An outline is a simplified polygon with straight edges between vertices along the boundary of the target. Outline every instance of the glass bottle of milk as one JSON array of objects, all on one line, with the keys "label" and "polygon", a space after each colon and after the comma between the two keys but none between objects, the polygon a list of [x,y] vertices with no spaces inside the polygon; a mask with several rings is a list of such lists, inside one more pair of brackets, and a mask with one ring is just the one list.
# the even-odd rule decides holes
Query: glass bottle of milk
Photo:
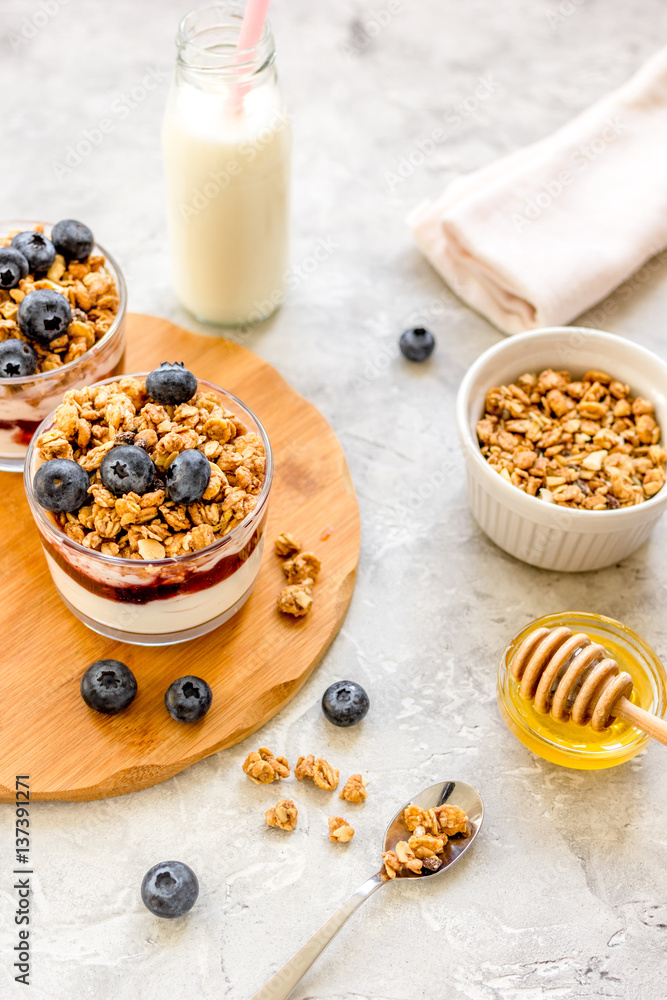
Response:
[{"label": "glass bottle of milk", "polygon": [[224,0],[191,12],[181,22],[177,39],[177,64],[163,123],[163,144],[174,289],[184,306],[202,321],[231,326],[257,322],[270,315],[283,301],[288,264],[291,127],[277,82],[274,41],[268,22],[256,48],[236,50],[245,4],[239,0]]}]

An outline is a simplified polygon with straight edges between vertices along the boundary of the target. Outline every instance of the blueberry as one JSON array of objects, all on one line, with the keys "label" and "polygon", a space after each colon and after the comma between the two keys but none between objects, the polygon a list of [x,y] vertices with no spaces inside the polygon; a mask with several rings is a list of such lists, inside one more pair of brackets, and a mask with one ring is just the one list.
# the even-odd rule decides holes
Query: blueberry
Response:
[{"label": "blueberry", "polygon": [[147,393],[153,400],[162,405],[177,405],[188,401],[196,394],[198,386],[196,377],[184,367],[184,363],[174,363],[162,362],[160,367],[147,375],[145,384]]},{"label": "blueberry", "polygon": [[166,477],[166,485],[169,497],[173,501],[178,504],[188,505],[201,500],[210,480],[211,470],[209,461],[203,453],[195,449],[186,449],[180,453],[167,470]]},{"label": "blueberry", "polygon": [[399,342],[400,349],[403,355],[409,360],[417,362],[421,362],[427,360],[433,352],[436,343],[433,334],[428,330],[424,328],[412,328],[405,331],[401,336]]},{"label": "blueberry", "polygon": [[166,918],[175,918],[185,915],[194,905],[199,895],[199,885],[196,875],[188,865],[177,861],[167,861],[151,867],[143,878],[141,888],[141,897],[144,904],[154,915]]},{"label": "blueberry", "polygon": [[52,289],[38,289],[27,294],[20,303],[17,316],[18,324],[24,336],[46,345],[66,332],[72,320],[71,308],[67,299],[64,295]]},{"label": "blueberry", "polygon": [[101,477],[105,486],[117,496],[122,496],[132,492],[142,495],[150,490],[153,484],[156,469],[150,457],[143,449],[127,444],[121,444],[111,449],[102,460],[100,468]]},{"label": "blueberry", "polygon": [[0,288],[5,289],[11,289],[17,286],[22,278],[25,278],[29,271],[29,266],[26,258],[23,253],[11,246],[0,248]]},{"label": "blueberry", "polygon": [[37,367],[37,356],[31,347],[23,341],[16,339],[10,339],[0,343],[0,378],[26,377],[34,374]]},{"label": "blueberry", "polygon": [[200,678],[191,675],[182,677],[172,682],[165,694],[165,704],[169,713],[176,721],[185,722],[194,722],[203,718],[210,708],[212,700],[212,692],[208,683]]},{"label": "blueberry", "polygon": [[12,238],[11,245],[25,256],[28,263],[30,272],[36,275],[42,275],[46,273],[55,259],[56,250],[52,242],[39,231],[23,231]]},{"label": "blueberry", "polygon": [[75,220],[62,220],[54,225],[51,234],[51,239],[57,251],[68,260],[84,261],[89,257],[94,245],[94,239],[91,230],[82,223]]},{"label": "blueberry", "polygon": [[88,707],[96,711],[109,715],[118,713],[130,705],[137,692],[137,683],[133,673],[124,663],[113,659],[102,659],[91,664],[82,676],[80,688],[81,696]]},{"label": "blueberry", "polygon": [[370,704],[368,696],[364,689],[357,683],[345,680],[333,683],[325,692],[322,699],[322,710],[328,721],[339,727],[347,727],[357,724],[366,716]]},{"label": "blueberry", "polygon": [[44,509],[57,513],[74,512],[82,506],[88,498],[88,491],[90,484],[88,473],[75,461],[67,459],[52,459],[44,463],[37,471],[33,479],[33,487],[37,501]]}]

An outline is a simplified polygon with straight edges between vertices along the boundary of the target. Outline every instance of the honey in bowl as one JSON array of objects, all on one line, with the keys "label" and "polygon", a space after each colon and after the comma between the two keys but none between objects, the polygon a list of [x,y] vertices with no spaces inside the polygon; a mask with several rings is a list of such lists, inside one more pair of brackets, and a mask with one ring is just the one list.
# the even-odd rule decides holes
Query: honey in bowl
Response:
[{"label": "honey in bowl", "polygon": [[629,723],[617,718],[611,725],[599,732],[586,725],[576,724],[569,719],[561,721],[538,711],[531,700],[522,697],[510,668],[515,653],[527,635],[539,628],[567,627],[573,631],[586,633],[593,641],[601,644],[622,670],[632,676],[633,688],[628,700],[659,717],[663,716],[667,702],[667,674],[655,652],[639,635],[625,625],[600,615],[576,612],[565,612],[541,618],[525,626],[510,642],[504,651],[499,666],[497,696],[503,718],[514,735],[531,750],[546,760],[565,766],[582,769],[596,769],[610,767],[630,759],[645,747],[651,738]]}]

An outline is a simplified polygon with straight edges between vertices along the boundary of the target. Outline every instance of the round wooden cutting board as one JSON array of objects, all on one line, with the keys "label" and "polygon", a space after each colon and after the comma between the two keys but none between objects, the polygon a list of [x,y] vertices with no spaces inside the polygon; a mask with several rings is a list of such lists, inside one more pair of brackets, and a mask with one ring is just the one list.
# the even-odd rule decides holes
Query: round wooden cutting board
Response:
[{"label": "round wooden cutting board", "polygon": [[[360,547],[359,509],[344,455],[334,432],[317,409],[296,393],[272,367],[248,350],[228,340],[189,333],[164,320],[146,315],[129,315],[126,372],[150,370],[163,360],[184,361],[196,374],[235,393],[256,412],[268,432],[274,452],[275,468],[263,561],[256,587],[243,609],[229,622],[202,638],[174,646],[153,648],[127,645],[92,633],[67,610],[54,589],[23,491],[22,476],[0,472],[2,531],[3,666],[0,671],[0,801],[15,800],[15,775],[29,775],[31,799],[93,800],[141,789],[163,781],[203,757],[239,742],[264,724],[296,694],[339,631],[352,595]],[[292,619],[277,612],[276,599],[284,579],[272,542],[280,531],[291,531],[322,559],[322,571],[314,590],[314,606],[307,619]],[[130,708],[114,718],[88,710],[78,693],[81,675],[91,662],[106,657],[126,661],[137,677],[139,692]],[[210,713],[199,723],[184,724],[171,720],[164,705],[164,692],[171,681],[189,672],[204,677],[214,690]]]}]

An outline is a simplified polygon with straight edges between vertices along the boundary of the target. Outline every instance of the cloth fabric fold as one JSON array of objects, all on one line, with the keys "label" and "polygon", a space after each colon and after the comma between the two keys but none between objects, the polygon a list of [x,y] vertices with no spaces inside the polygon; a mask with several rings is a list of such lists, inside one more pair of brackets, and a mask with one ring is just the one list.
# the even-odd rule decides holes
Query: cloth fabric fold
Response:
[{"label": "cloth fabric fold", "polygon": [[667,244],[667,47],[657,52],[627,84],[600,100],[550,136],[453,181],[438,200],[420,204],[407,219],[421,251],[459,297],[507,334],[568,323],[605,296]]}]

